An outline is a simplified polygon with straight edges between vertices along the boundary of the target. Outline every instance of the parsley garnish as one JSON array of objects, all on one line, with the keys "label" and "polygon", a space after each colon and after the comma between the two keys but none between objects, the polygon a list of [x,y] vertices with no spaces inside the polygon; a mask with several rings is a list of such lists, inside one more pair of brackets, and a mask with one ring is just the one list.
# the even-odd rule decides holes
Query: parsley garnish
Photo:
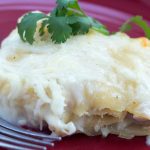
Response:
[{"label": "parsley garnish", "polygon": [[121,32],[126,32],[131,30],[133,26],[133,24],[134,24],[141,28],[144,32],[146,36],[146,37],[150,39],[150,27],[146,21],[144,20],[143,19],[141,16],[136,16],[132,17],[123,24],[120,29]]},{"label": "parsley garnish", "polygon": [[43,36],[45,32],[45,27],[47,28],[49,33],[50,33],[52,41],[55,43],[64,43],[70,36],[89,33],[90,28],[91,28],[106,35],[110,34],[109,33],[105,26],[100,23],[94,19],[86,15],[81,9],[79,5],[77,0],[58,0],[56,2],[57,4],[56,8],[52,11],[50,15],[47,15],[43,13],[37,12],[39,13],[31,12],[29,13],[23,16],[23,17],[17,26],[18,28],[18,32],[22,40],[31,44],[34,42],[34,35],[36,30],[37,24],[38,21],[42,19],[42,25],[39,31],[40,32],[40,36]]}]

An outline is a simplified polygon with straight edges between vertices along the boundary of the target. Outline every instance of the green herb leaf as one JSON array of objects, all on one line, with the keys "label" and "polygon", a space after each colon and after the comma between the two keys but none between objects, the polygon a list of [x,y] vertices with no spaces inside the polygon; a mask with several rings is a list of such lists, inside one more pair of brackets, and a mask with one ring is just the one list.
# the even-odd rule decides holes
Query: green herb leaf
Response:
[{"label": "green herb leaf", "polygon": [[64,43],[70,36],[72,32],[72,31],[71,27],[67,24],[67,18],[65,17],[50,17],[49,20],[48,31],[52,34],[51,39],[52,37],[52,41],[54,41],[56,43]]},{"label": "green herb leaf", "polygon": [[25,43],[26,41],[29,42],[31,45],[34,41],[34,35],[36,30],[37,22],[42,19],[46,17],[47,16],[43,13],[37,13],[32,12],[30,13],[29,13],[24,16],[23,15],[23,19],[22,17],[20,24],[19,22],[17,26],[18,28],[18,32],[20,36],[20,37]]},{"label": "green herb leaf", "polygon": [[84,34],[88,32],[90,28],[94,28],[93,29],[106,35],[110,34],[109,33],[109,32],[104,25],[103,25],[94,19],[90,17],[84,16],[72,16],[68,18],[68,23],[71,24],[73,31],[73,35],[82,34]]},{"label": "green herb leaf", "polygon": [[58,8],[59,6],[62,10],[63,6],[65,8],[67,8],[68,4],[70,0],[57,0],[56,3],[58,4]]},{"label": "green herb leaf", "polygon": [[81,34],[85,34],[89,32],[90,25],[83,22],[78,22],[76,23],[71,25],[72,29],[73,29],[72,34],[75,35]]},{"label": "green herb leaf", "polygon": [[93,29],[99,32],[104,34],[105,35],[109,35],[109,32],[107,28],[102,24],[96,20],[92,18],[90,18],[92,26]]},{"label": "green herb leaf", "polygon": [[63,7],[66,8],[71,8],[82,12],[82,11],[79,5],[77,0],[57,0],[58,7],[63,8]]},{"label": "green herb leaf", "polygon": [[82,16],[78,16],[74,15],[75,16],[71,16],[67,18],[68,25],[69,23],[72,29],[72,34],[75,35],[80,34],[84,34],[88,32],[90,27],[91,27],[91,25],[89,21],[88,17],[84,16],[80,17]]},{"label": "green herb leaf", "polygon": [[140,27],[144,32],[146,36],[146,37],[150,39],[150,27],[146,21],[144,20],[143,19],[141,16],[136,16],[131,18],[121,26],[120,31],[122,32],[126,32],[132,29],[132,24],[134,24]]}]

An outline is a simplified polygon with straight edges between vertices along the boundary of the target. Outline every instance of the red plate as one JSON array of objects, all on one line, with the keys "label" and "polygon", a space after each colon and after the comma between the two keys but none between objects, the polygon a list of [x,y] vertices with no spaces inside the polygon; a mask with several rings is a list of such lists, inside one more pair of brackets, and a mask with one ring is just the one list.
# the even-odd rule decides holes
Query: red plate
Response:
[{"label": "red plate", "polygon": [[[88,137],[84,135],[76,135],[69,137],[65,138],[60,142],[56,143],[55,147],[53,148],[49,148],[49,150],[102,150],[149,150],[150,148],[146,146],[145,141],[145,137],[138,137],[131,140],[128,140],[122,139],[112,135],[107,138],[102,138],[101,136],[93,137]],[[55,4],[49,0],[44,0],[40,1],[34,0],[28,0],[24,1],[18,0],[0,0],[0,41],[5,38],[16,25],[17,18],[20,16],[24,13],[31,10],[39,10],[47,12],[51,10]],[[106,24],[111,31],[117,31],[119,26],[127,19],[132,15],[125,13],[113,9],[95,5],[93,4],[85,3],[81,3],[81,6],[89,15],[94,17]],[[137,36],[142,35],[142,34],[137,28],[134,32],[133,36]]]}]

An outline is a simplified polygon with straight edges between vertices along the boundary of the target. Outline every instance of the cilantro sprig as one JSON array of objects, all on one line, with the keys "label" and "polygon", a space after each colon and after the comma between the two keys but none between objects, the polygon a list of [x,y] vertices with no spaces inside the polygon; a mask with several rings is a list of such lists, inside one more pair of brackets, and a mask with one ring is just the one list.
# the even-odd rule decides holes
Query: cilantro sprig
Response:
[{"label": "cilantro sprig", "polygon": [[146,21],[141,17],[143,16],[135,16],[133,17],[132,17],[128,20],[120,27],[120,31],[122,32],[126,32],[131,30],[132,29],[134,24],[141,28],[144,32],[146,37],[149,39],[150,39],[150,27]]},{"label": "cilantro sprig", "polygon": [[51,36],[51,38],[54,43],[58,43],[58,44],[66,42],[67,39],[71,36],[88,33],[90,29],[91,28],[106,35],[110,34],[109,33],[105,26],[94,19],[88,16],[83,12],[78,3],[78,0],[58,0],[56,1],[57,5],[55,9],[48,15],[38,12],[39,13],[31,12],[29,13],[23,16],[23,17],[17,26],[20,37],[24,42],[29,42],[27,43],[33,44],[34,40],[34,36],[37,26],[37,22],[42,19],[42,24],[40,29],[39,31],[39,35],[42,36],[45,34],[45,29],[46,27]]},{"label": "cilantro sprig", "polygon": [[[92,29],[106,35],[109,35],[109,31],[107,30],[106,26],[102,24],[93,18],[86,15],[79,5],[78,0],[56,0],[56,6],[52,11],[51,13],[47,15],[43,13],[39,12],[30,12],[24,15],[21,19],[17,26],[20,37],[23,41],[32,44],[35,40],[34,36],[37,28],[37,25],[38,21],[41,21],[41,26],[39,30],[39,34],[41,37],[46,33],[44,32],[49,32],[49,34],[53,42],[58,44],[63,43],[72,36],[88,33],[90,29]],[[122,32],[126,32],[132,29],[132,28],[134,24],[140,27],[144,32],[146,36],[146,37],[150,39],[150,27],[146,21],[140,16],[136,16],[132,17],[128,20],[121,26],[119,31]]]}]

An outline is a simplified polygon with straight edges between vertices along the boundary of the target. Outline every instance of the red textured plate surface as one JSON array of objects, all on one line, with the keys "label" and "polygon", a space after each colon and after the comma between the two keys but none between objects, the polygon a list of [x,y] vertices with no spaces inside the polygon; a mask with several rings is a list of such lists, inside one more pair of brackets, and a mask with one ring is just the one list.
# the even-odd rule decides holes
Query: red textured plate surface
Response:
[{"label": "red textured plate surface", "polygon": [[[60,142],[56,143],[55,147],[53,148],[47,148],[50,150],[149,150],[150,148],[146,146],[145,141],[145,137],[138,137],[131,140],[128,140],[122,139],[112,135],[107,138],[102,138],[101,136],[93,137],[88,137],[84,135],[76,135],[69,137],[65,138]],[[51,0],[19,0],[0,0],[0,41],[5,38],[16,25],[17,18],[23,14],[24,13],[31,10],[39,10],[47,12],[51,10],[54,6],[54,2],[51,2]],[[90,15],[96,18],[102,22],[106,24],[111,31],[117,31],[119,26],[128,18],[130,17],[130,14],[124,13],[113,9],[95,5],[87,3],[81,3],[81,7]],[[132,33],[133,36],[138,36],[143,34],[139,31],[140,30],[135,29],[134,34]]]}]

